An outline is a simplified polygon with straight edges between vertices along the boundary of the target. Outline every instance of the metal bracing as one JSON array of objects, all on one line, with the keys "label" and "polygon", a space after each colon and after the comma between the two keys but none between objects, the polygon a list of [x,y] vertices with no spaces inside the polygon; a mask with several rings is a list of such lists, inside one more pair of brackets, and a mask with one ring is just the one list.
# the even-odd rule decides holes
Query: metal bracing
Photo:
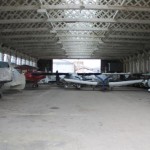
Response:
[{"label": "metal bracing", "polygon": [[[14,6],[0,6],[0,10],[1,12],[4,11],[11,11],[32,10],[42,9],[53,10],[80,10],[81,6],[81,5],[76,4],[78,5],[71,4],[63,5],[59,4],[61,5],[41,5],[40,7],[37,5],[21,6],[20,7]],[[121,6],[117,5],[119,6],[111,5],[84,5],[84,10],[117,10],[128,11],[126,10],[131,11],[146,12],[150,12],[150,9],[148,7],[144,6],[145,7],[135,6]]]},{"label": "metal bracing", "polygon": [[[47,19],[0,19],[0,24],[8,24],[23,23],[40,23],[45,22],[49,23],[62,22],[79,23],[88,23],[86,22],[93,23],[97,22],[112,23],[129,23],[138,24],[136,23],[141,24],[150,24],[150,20],[143,19],[139,20],[141,19],[117,19],[117,20],[109,18],[108,19],[106,18],[93,18],[85,19],[87,18],[83,19],[82,18],[80,19],[81,18],[76,19],[64,18],[51,18]],[[150,19],[149,17],[148,19]]]},{"label": "metal bracing", "polygon": [[[0,2],[0,43],[4,44],[14,49],[22,51],[24,53],[32,54],[39,58],[77,58],[114,58],[123,58],[150,48],[150,0],[29,0],[5,0]],[[51,52],[55,50],[55,55]],[[132,66],[136,66],[134,62]],[[36,50],[36,55],[34,55]]]},{"label": "metal bracing", "polygon": [[144,50],[140,52],[141,53],[131,55],[127,57],[124,57],[123,61],[124,65],[125,66],[124,71],[134,73],[141,73],[150,72],[150,66],[149,68],[150,60],[150,50]]}]

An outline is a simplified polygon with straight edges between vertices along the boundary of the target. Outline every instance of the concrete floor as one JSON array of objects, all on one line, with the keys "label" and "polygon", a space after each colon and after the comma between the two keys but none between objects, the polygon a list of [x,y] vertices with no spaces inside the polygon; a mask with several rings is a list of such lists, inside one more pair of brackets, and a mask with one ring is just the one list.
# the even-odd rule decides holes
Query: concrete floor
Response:
[{"label": "concrete floor", "polygon": [[3,100],[0,100],[0,150],[150,150],[150,94],[145,90],[130,88],[104,92],[98,91],[81,90],[81,91],[71,89],[69,90],[53,87],[40,87],[36,90],[26,90],[21,93],[10,93],[4,94]]}]

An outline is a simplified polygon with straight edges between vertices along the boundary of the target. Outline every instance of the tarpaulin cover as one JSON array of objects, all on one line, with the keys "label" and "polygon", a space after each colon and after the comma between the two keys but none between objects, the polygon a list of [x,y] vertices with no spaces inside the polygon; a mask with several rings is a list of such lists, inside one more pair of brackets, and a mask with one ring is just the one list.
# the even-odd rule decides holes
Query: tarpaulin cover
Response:
[{"label": "tarpaulin cover", "polygon": [[10,81],[12,80],[12,75],[11,77],[12,74],[10,68],[0,68],[0,82],[1,82],[5,81],[3,82]]}]

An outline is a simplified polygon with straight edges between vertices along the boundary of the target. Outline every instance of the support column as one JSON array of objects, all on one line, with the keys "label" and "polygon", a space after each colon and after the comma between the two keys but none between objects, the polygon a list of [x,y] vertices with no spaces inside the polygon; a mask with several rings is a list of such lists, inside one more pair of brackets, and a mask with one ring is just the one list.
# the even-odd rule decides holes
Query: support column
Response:
[{"label": "support column", "polygon": [[22,65],[22,55],[20,58],[20,65]]},{"label": "support column", "polygon": [[2,46],[2,61],[4,61],[4,48]]},{"label": "support column", "polygon": [[147,68],[146,65],[147,58],[145,54],[143,52],[142,57],[142,72],[145,73]]},{"label": "support column", "polygon": [[133,73],[137,73],[136,63],[137,59],[135,55],[133,58]]},{"label": "support column", "polygon": [[145,69],[144,73],[148,73],[149,71],[149,52],[148,51],[144,51],[144,63]]},{"label": "support column", "polygon": [[124,58],[123,61],[123,72],[126,72],[126,63]]},{"label": "support column", "polygon": [[17,51],[15,51],[15,63],[17,66]]},{"label": "support column", "polygon": [[150,74],[150,50],[148,53],[148,71]]},{"label": "support column", "polygon": [[143,66],[142,63],[142,55],[140,54],[138,54],[138,59],[137,64],[138,62],[137,70],[138,68],[138,73],[142,73],[143,72],[142,69],[143,71],[142,66]]},{"label": "support column", "polygon": [[126,68],[127,70],[125,71],[130,72],[130,69],[129,58],[126,58],[126,63],[127,61],[126,65],[127,63]]},{"label": "support column", "polygon": [[123,72],[126,72],[126,59],[124,57],[123,62]]}]

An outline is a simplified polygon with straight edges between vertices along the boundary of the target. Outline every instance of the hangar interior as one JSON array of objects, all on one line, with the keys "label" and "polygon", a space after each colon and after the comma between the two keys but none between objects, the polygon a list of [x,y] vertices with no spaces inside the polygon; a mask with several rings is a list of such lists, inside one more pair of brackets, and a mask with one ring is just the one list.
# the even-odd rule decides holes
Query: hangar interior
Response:
[{"label": "hangar interior", "polygon": [[12,61],[19,64],[27,64],[36,65],[36,63],[39,59],[84,58],[99,58],[103,60],[120,60],[123,64],[123,71],[134,73],[149,72],[150,70],[149,32],[150,29],[149,12],[150,1],[146,0],[29,0],[7,0],[1,1],[0,10],[0,26],[1,60],[4,60],[4,54],[8,54],[12,57]]},{"label": "hangar interior", "polygon": [[[150,83],[150,0],[0,0],[0,62],[12,61],[10,62],[17,65],[28,65],[34,67],[39,67],[41,71],[45,71],[45,67],[49,66],[50,71],[52,71],[53,59],[101,59],[101,72],[120,72],[138,74],[149,74],[149,85]],[[116,88],[116,91],[103,91],[87,89],[80,90],[59,88],[58,86],[41,85],[38,89],[28,88],[20,92],[13,93],[8,90],[0,101],[0,150],[93,150],[150,150],[150,108],[150,96],[146,89],[131,87]],[[2,81],[1,87],[4,83]]]}]

